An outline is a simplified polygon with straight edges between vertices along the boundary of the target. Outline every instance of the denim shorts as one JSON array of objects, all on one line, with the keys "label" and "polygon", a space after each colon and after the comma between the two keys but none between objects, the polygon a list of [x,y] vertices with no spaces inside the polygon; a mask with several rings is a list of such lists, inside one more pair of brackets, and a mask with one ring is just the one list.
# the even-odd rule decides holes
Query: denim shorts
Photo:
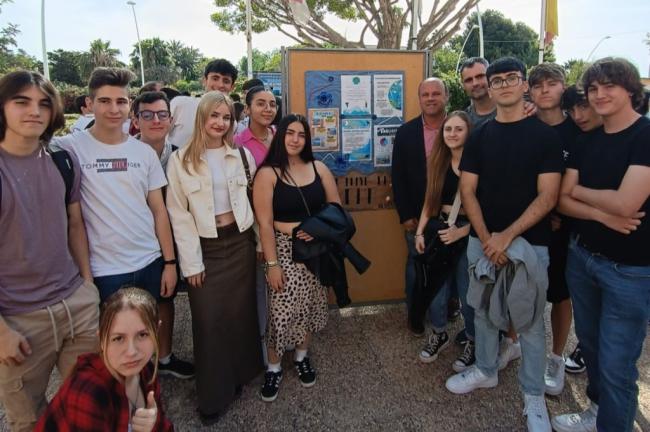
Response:
[{"label": "denim shorts", "polygon": [[109,296],[123,287],[130,286],[141,288],[147,291],[158,301],[161,299],[160,291],[161,287],[161,280],[164,264],[162,256],[158,258],[143,268],[134,272],[96,277],[94,278],[94,282],[99,291],[101,302],[104,302]]}]

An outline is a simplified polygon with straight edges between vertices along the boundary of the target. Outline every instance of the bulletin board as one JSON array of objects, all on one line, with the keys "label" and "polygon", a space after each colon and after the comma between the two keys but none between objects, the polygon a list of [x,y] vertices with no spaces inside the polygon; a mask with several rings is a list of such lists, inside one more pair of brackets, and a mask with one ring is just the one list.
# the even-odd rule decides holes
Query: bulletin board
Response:
[{"label": "bulletin board", "polygon": [[417,93],[418,84],[429,75],[429,51],[332,49],[289,48],[282,51],[284,113],[294,112],[304,114],[312,127],[314,156],[328,166],[334,174],[343,206],[351,212],[358,230],[352,243],[373,263],[365,275],[359,275],[348,266],[348,278],[351,298],[356,304],[400,299],[404,297],[404,272],[407,252],[403,232],[392,198],[391,163],[393,138],[396,130],[404,122],[418,115],[420,111]]}]

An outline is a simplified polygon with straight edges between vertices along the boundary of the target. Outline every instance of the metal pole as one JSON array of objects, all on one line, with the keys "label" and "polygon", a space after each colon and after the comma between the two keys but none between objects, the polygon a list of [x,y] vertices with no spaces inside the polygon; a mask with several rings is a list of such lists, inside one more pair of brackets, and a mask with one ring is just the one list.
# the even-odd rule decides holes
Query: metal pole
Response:
[{"label": "metal pole", "polygon": [[482,19],[478,3],[476,7],[477,11],[477,14],[479,30],[479,57],[484,58],[485,54],[484,53],[484,37],[482,21]]},{"label": "metal pole", "polygon": [[471,29],[466,38],[459,53],[457,63],[454,72],[458,74],[458,70],[460,63],[464,50],[466,44],[473,31],[479,27],[478,25],[474,25]]},{"label": "metal pole", "polygon": [[542,0],[541,17],[541,21],[539,39],[538,64],[542,64],[544,60],[545,40],[545,35],[546,13],[546,0]]},{"label": "metal pole", "polygon": [[247,75],[248,79],[253,79],[253,64],[252,33],[252,13],[251,0],[246,0],[246,28],[247,50]]},{"label": "metal pole", "polygon": [[606,40],[611,38],[612,37],[608,35],[600,39],[598,42],[591,51],[587,57],[586,61],[589,62],[592,56],[596,50],[600,45],[600,44]]},{"label": "metal pole", "polygon": [[412,7],[412,17],[411,32],[411,36],[409,46],[411,50],[417,50],[417,35],[419,30],[420,10],[420,0],[413,0]]},{"label": "metal pole", "polygon": [[46,46],[45,21],[45,0],[41,0],[41,28],[43,59],[43,63],[44,75],[46,79],[50,79],[48,59],[47,51]]},{"label": "metal pole", "polygon": [[136,30],[137,37],[138,41],[138,45],[140,61],[141,71],[141,76],[142,86],[144,86],[145,82],[144,66],[140,35],[139,34],[139,29],[135,9],[135,1],[127,1],[127,4],[131,6],[132,8]]}]

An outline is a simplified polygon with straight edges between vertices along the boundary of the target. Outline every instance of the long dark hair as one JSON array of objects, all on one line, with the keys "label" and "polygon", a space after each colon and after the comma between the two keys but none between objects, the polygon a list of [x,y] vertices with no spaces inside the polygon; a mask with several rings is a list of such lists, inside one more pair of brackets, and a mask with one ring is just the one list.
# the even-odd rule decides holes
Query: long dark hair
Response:
[{"label": "long dark hair", "polygon": [[429,217],[436,216],[440,210],[442,197],[442,191],[446,176],[446,174],[451,162],[451,151],[444,141],[444,128],[448,121],[455,117],[460,117],[468,127],[467,138],[471,129],[471,122],[467,114],[462,111],[454,111],[447,116],[441,125],[434,142],[434,149],[431,153],[427,161],[427,183],[424,206],[426,213]]},{"label": "long dark hair", "polygon": [[61,100],[58,92],[52,84],[43,77],[40,73],[31,71],[19,70],[4,75],[0,81],[0,140],[4,140],[7,126],[4,111],[5,104],[15,96],[24,90],[32,86],[37,88],[44,93],[49,100],[51,105],[51,115],[49,123],[46,129],[43,133],[40,138],[41,145],[46,147],[54,134],[58,130],[65,126],[65,122]]},{"label": "long dark hair", "polygon": [[287,130],[290,124],[297,122],[303,125],[305,133],[305,143],[304,147],[299,155],[302,160],[307,163],[314,161],[312,149],[310,127],[306,118],[303,115],[291,113],[281,119],[276,132],[271,143],[267,156],[261,166],[268,166],[280,169],[281,176],[284,177],[288,164],[288,154],[286,149],[285,140]]}]

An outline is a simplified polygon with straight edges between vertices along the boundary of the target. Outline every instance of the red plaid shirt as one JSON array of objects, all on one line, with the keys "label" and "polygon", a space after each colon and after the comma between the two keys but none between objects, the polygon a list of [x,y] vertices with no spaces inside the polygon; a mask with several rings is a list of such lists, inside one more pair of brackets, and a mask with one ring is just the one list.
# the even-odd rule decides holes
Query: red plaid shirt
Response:
[{"label": "red plaid shirt", "polygon": [[[79,432],[85,431],[90,432],[125,432],[129,430],[130,414],[129,404],[124,385],[113,377],[98,354],[92,353],[79,356],[76,367],[71,375],[63,384],[35,427],[34,431]],[[145,396],[153,390],[158,409],[158,416],[153,431],[160,432],[173,431],[173,425],[164,415],[160,394],[160,388],[157,378],[150,386],[148,383],[152,376],[153,366],[149,365],[140,372],[140,381]]]}]

